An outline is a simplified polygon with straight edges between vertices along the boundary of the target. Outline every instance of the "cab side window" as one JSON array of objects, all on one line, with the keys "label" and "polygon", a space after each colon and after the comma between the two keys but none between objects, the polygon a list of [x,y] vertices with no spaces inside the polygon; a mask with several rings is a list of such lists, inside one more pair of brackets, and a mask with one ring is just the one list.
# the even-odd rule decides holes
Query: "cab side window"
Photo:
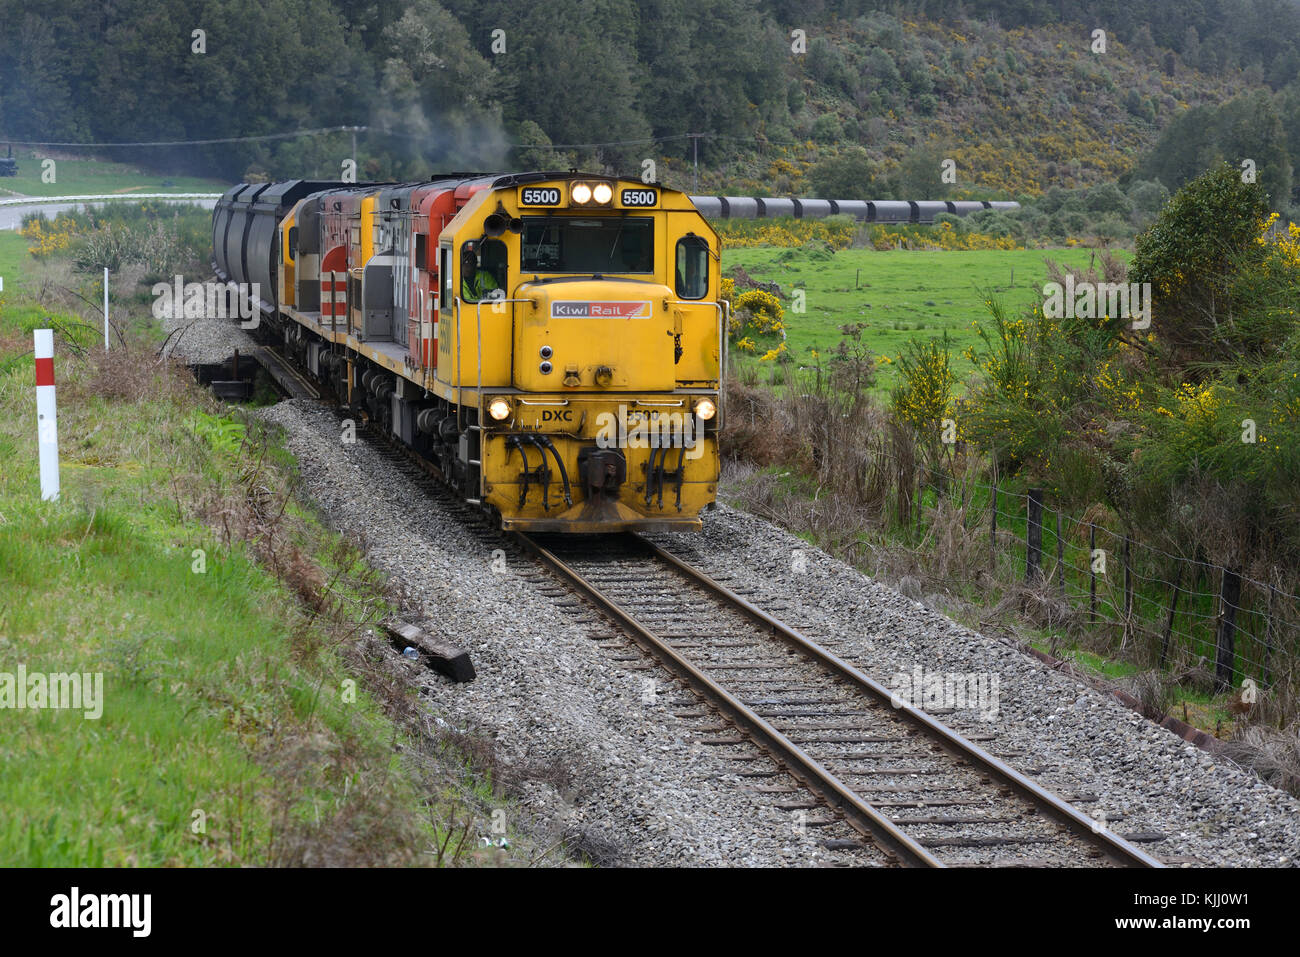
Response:
[{"label": "cab side window", "polygon": [[507,281],[508,253],[505,243],[497,239],[488,239],[481,244],[480,261],[480,268],[488,271],[492,276],[498,288],[504,289]]},{"label": "cab side window", "polygon": [[680,299],[702,299],[707,295],[709,280],[709,267],[710,253],[707,241],[701,237],[689,234],[676,244],[675,273],[676,292]]},{"label": "cab side window", "polygon": [[467,302],[476,302],[488,299],[498,299],[504,296],[504,286],[507,275],[508,255],[505,244],[499,240],[489,239],[479,242],[468,242],[461,246],[461,298]]}]

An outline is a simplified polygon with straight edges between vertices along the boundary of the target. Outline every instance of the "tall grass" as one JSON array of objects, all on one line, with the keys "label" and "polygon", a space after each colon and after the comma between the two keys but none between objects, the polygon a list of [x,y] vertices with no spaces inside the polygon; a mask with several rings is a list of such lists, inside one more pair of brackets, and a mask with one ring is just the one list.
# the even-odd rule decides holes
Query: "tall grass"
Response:
[{"label": "tall grass", "polygon": [[[438,732],[412,693],[407,663],[386,658],[370,633],[395,607],[380,577],[363,562],[357,549],[328,532],[293,499],[294,465],[274,436],[206,398],[183,367],[156,358],[154,339],[138,328],[126,331],[107,354],[74,316],[55,316],[30,305],[0,310],[0,524],[0,671],[103,673],[103,717],[88,720],[81,711],[0,710],[0,751],[10,772],[0,778],[0,861],[37,866],[384,865],[496,862],[508,852],[479,850],[475,839],[506,799],[493,787],[479,788],[485,772],[461,742]],[[56,504],[39,500],[30,327],[61,328],[56,347],[62,492]]]}]

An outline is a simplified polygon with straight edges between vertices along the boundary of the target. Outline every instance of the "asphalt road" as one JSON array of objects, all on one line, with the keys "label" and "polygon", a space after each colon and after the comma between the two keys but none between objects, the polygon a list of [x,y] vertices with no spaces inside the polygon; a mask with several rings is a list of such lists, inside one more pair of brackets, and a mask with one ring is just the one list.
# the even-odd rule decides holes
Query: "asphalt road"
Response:
[{"label": "asphalt road", "polygon": [[117,194],[64,197],[0,197],[0,230],[15,230],[20,227],[23,218],[33,212],[39,212],[51,219],[60,212],[75,209],[84,205],[102,205],[108,202],[136,201],[146,199],[178,203],[192,203],[207,209],[213,208],[221,194],[216,193],[172,194]]}]

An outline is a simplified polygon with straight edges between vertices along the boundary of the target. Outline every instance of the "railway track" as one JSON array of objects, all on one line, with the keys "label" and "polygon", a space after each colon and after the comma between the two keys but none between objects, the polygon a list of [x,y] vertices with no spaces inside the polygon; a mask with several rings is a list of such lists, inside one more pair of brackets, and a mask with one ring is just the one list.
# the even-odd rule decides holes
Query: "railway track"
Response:
[{"label": "railway track", "polygon": [[[923,711],[906,705],[895,707],[890,690],[673,554],[636,534],[589,536],[540,536],[494,531],[504,545],[518,545],[595,608],[597,612],[722,715],[724,719],[891,862],[906,866],[1074,866],[1163,867],[1161,862],[981,748],[975,739],[994,735],[957,732]],[[439,505],[470,522],[483,515],[455,497],[441,482],[434,467],[380,433],[368,433],[376,453],[437,498]],[[737,776],[753,781],[753,762],[738,756]],[[741,738],[719,738],[706,743],[740,745]],[[755,791],[794,792],[800,788],[755,787]],[[811,806],[787,805],[794,814]]]},{"label": "railway track", "polygon": [[1162,866],[1160,862],[994,756],[925,712],[905,705],[895,707],[888,689],[670,553],[639,536],[537,537],[517,533],[514,539],[608,618],[629,638],[710,703],[731,724],[895,862],[910,866]]}]

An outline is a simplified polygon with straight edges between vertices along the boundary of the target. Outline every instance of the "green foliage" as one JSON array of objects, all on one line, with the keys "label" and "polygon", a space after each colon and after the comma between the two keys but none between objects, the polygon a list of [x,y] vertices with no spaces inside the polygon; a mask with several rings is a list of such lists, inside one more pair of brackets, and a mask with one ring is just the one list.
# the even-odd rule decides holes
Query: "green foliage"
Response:
[{"label": "green foliage", "polygon": [[1153,328],[1161,343],[1171,351],[1179,368],[1199,361],[1221,360],[1239,348],[1255,346],[1249,313],[1241,310],[1233,292],[1235,279],[1250,260],[1259,260],[1265,249],[1256,241],[1268,207],[1261,185],[1244,183],[1238,170],[1224,163],[1179,190],[1152,226],[1137,238],[1130,277],[1133,282],[1150,283],[1154,294]]},{"label": "green foliage", "polygon": [[1242,171],[1241,165],[1245,160],[1253,161],[1258,182],[1269,196],[1273,209],[1284,210],[1290,205],[1293,175],[1292,163],[1300,158],[1290,155],[1281,115],[1272,97],[1262,91],[1253,91],[1239,96],[1219,106],[1206,105],[1192,108],[1176,116],[1139,165],[1136,174],[1139,178],[1156,179],[1173,187],[1181,186],[1220,163],[1227,162]]},{"label": "green foliage", "polygon": [[74,265],[85,271],[97,272],[105,268],[116,271],[126,264],[141,264],[149,275],[168,277],[192,271],[205,265],[211,250],[211,213],[196,206],[144,203],[115,203],[59,213],[50,225],[53,230],[66,229],[73,237],[69,247]]},{"label": "green foliage", "polygon": [[[22,140],[139,141],[257,136],[326,125],[368,125],[355,144],[363,177],[421,179],[433,169],[587,166],[625,173],[652,155],[675,187],[699,145],[704,191],[801,193],[800,175],[843,142],[861,144],[899,192],[918,186],[929,196],[944,195],[924,165],[900,170],[910,149],[931,143],[936,129],[962,146],[960,189],[987,196],[1035,195],[1054,182],[1073,187],[1118,178],[1183,103],[1219,102],[1253,84],[1257,89],[1204,130],[1195,122],[1178,127],[1197,147],[1161,149],[1161,182],[1178,186],[1216,158],[1254,157],[1279,210],[1288,203],[1284,152],[1297,158],[1297,15],[1289,6],[1210,0],[1173,15],[1108,0],[1092,12],[1126,49],[1102,64],[1058,41],[1076,13],[1062,2],[977,0],[954,12],[931,3],[906,13],[895,4],[818,0],[806,8],[783,0],[567,0],[523,5],[507,0],[260,0],[178,0],[161,6],[149,0],[49,0],[39,5],[0,0],[0,137]],[[336,178],[354,146],[349,132],[292,139],[112,151],[114,161],[215,175]],[[792,55],[789,30],[808,30],[807,55]],[[797,167],[776,183],[763,169],[778,158]],[[207,31],[205,54],[189,52],[194,25]],[[1107,137],[1097,137],[1095,117],[1115,119]],[[1292,91],[1270,103],[1264,82]],[[322,70],[347,82],[312,82]],[[1054,224],[1077,231],[1076,217]],[[696,142],[687,132],[718,134]],[[1007,28],[1030,27],[1011,39]]]},{"label": "green foliage", "polygon": [[[1079,497],[1095,486],[1106,461],[1113,456],[1113,438],[1100,423],[1124,420],[1140,401],[1141,386],[1132,382],[1124,360],[1134,351],[1120,317],[1051,317],[1037,304],[1016,316],[991,292],[984,298],[990,317],[978,324],[979,344],[966,352],[979,374],[959,422],[962,436],[995,453],[1004,469],[1056,488],[1061,497],[1085,506],[1091,503]],[[1113,280],[1123,271],[1120,263],[1103,256],[1101,276],[1094,271],[1072,270],[1077,282]],[[1062,282],[1065,271],[1049,261],[1048,270],[1053,281]]]},{"label": "green foliage", "polygon": [[225,455],[236,455],[246,440],[246,429],[244,424],[234,419],[212,415],[196,409],[189,423],[194,434],[202,438],[215,452]]},{"label": "green foliage", "polygon": [[896,417],[911,426],[925,446],[935,448],[941,439],[943,420],[950,418],[956,381],[950,362],[950,343],[946,332],[942,338],[934,337],[925,340],[913,339],[908,342],[899,360],[899,380],[892,397],[892,407]]},{"label": "green foliage", "polygon": [[873,195],[877,189],[876,179],[879,174],[879,166],[871,160],[866,151],[860,148],[852,148],[840,154],[823,160],[808,173],[808,183],[813,195],[818,197],[843,199],[866,198]]},{"label": "green foliage", "polygon": [[951,187],[942,180],[942,164],[945,154],[937,148],[928,146],[914,148],[902,162],[894,191],[897,197],[920,199],[941,199],[947,196]]},{"label": "green foliage", "polygon": [[1158,181],[1135,180],[1128,186],[1128,196],[1134,209],[1146,214],[1153,216],[1158,213],[1168,201],[1170,192]]},{"label": "green foliage", "polygon": [[843,125],[838,117],[833,114],[823,114],[814,121],[812,133],[815,139],[823,143],[835,143],[842,139],[844,135]]},{"label": "green foliage", "polygon": [[1236,568],[1294,564],[1300,557],[1300,525],[1294,509],[1300,483],[1300,226],[1273,240],[1265,236],[1267,205],[1259,184],[1243,184],[1238,171],[1225,163],[1180,189],[1140,241],[1127,276],[1103,258],[1103,276],[1076,274],[1076,280],[1150,282],[1155,292],[1152,328],[1144,332],[1119,319],[1051,319],[1038,307],[1013,317],[990,295],[990,319],[979,325],[980,345],[967,353],[979,376],[958,418],[961,435],[996,453],[1003,470],[1054,489],[1058,501],[1078,513],[1102,502],[1119,513],[1126,526],[1163,540],[1169,549]]},{"label": "green foliage", "polygon": [[1213,379],[1200,385],[1184,384],[1156,389],[1141,418],[1141,430],[1131,438],[1132,482],[1141,495],[1141,510],[1159,522],[1163,520],[1217,561],[1235,565],[1260,550],[1294,561],[1300,553],[1300,524],[1295,520],[1294,507],[1300,495],[1300,356],[1294,350],[1269,362],[1237,364],[1220,369]]},{"label": "green foliage", "polygon": [[1132,206],[1129,200],[1116,184],[1108,183],[1103,183],[1088,189],[1086,199],[1087,207],[1090,211],[1104,213],[1110,212],[1126,214],[1132,210]]}]

